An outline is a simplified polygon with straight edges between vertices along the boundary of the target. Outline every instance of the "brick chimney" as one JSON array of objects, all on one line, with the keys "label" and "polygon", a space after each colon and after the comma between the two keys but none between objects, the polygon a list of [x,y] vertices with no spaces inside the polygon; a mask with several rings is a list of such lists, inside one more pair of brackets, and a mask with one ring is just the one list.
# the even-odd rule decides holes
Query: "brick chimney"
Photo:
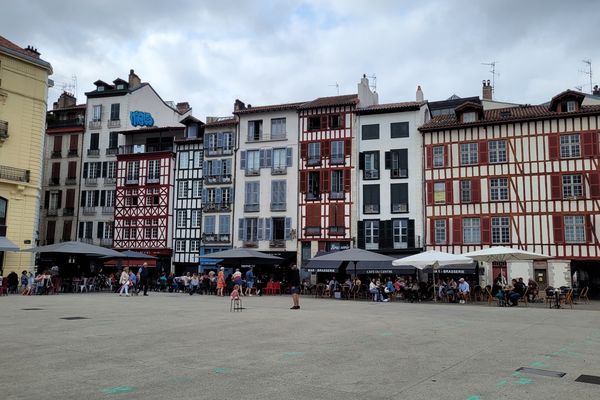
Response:
[{"label": "brick chimney", "polygon": [[76,100],[75,96],[67,92],[63,92],[60,96],[57,101],[53,103],[53,109],[60,109],[68,107],[71,107],[76,105]]},{"label": "brick chimney", "polygon": [[40,54],[37,50],[37,49],[30,45],[23,49],[32,57],[40,59]]},{"label": "brick chimney", "polygon": [[141,81],[139,77],[135,74],[133,69],[130,69],[130,71],[128,79],[129,89],[132,90],[137,88],[141,86]]},{"label": "brick chimney", "polygon": [[245,103],[241,101],[238,99],[236,99],[234,105],[234,111],[238,111],[242,110],[246,108]]},{"label": "brick chimney", "polygon": [[180,102],[176,104],[176,109],[182,114],[186,112],[190,109],[190,106],[188,102]]},{"label": "brick chimney", "polygon": [[593,88],[593,92],[591,93],[595,96],[600,96],[600,89],[598,85],[596,85]]},{"label": "brick chimney", "polygon": [[483,80],[482,99],[485,100],[490,100],[491,102],[493,95],[493,88],[491,84],[490,85],[490,80]]},{"label": "brick chimney", "polygon": [[416,92],[416,101],[419,102],[423,102],[424,100],[424,95],[420,85],[418,85]]}]

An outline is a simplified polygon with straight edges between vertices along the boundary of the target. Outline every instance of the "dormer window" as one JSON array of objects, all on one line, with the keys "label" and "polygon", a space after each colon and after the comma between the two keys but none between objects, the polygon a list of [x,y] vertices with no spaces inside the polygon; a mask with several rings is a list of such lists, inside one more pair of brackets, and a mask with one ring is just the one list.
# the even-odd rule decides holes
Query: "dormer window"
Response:
[{"label": "dormer window", "polygon": [[105,89],[104,86],[98,86],[97,89],[98,93],[99,92],[105,91],[103,90]]},{"label": "dormer window", "polygon": [[118,89],[116,90],[123,90],[125,88],[124,84],[118,84],[116,88]]},{"label": "dormer window", "polygon": [[572,112],[576,111],[576,101],[572,100],[566,102],[566,111],[568,112]]},{"label": "dormer window", "polygon": [[463,123],[475,122],[476,120],[476,113],[472,111],[473,112],[464,112],[463,115]]}]

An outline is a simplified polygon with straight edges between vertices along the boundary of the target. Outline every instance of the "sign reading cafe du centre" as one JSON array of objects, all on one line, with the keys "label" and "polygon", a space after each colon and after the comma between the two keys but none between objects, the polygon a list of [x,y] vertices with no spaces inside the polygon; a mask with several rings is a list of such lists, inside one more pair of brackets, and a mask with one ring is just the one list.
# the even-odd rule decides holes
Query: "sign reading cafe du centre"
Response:
[{"label": "sign reading cafe du centre", "polygon": [[151,114],[147,112],[136,111],[132,111],[130,114],[130,121],[132,126],[139,126],[152,127],[154,124],[154,120]]}]

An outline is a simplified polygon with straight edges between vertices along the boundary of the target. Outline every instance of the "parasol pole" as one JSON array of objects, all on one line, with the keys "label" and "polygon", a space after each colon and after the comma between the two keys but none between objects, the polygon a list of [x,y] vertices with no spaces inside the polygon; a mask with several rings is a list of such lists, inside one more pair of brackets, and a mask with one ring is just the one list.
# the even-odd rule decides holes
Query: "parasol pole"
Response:
[{"label": "parasol pole", "polygon": [[435,270],[438,265],[439,267],[439,263],[437,261],[432,264],[433,280],[434,298],[434,302],[437,302],[437,296],[435,280]]}]

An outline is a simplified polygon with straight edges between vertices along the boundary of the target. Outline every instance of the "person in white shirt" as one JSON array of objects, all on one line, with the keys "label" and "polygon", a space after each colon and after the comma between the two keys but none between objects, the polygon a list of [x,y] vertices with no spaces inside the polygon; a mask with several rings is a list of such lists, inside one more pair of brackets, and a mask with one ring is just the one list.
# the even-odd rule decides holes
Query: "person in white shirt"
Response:
[{"label": "person in white shirt", "polygon": [[458,287],[460,302],[462,304],[464,304],[469,297],[470,287],[468,283],[469,282],[466,282],[464,278],[460,278]]}]

